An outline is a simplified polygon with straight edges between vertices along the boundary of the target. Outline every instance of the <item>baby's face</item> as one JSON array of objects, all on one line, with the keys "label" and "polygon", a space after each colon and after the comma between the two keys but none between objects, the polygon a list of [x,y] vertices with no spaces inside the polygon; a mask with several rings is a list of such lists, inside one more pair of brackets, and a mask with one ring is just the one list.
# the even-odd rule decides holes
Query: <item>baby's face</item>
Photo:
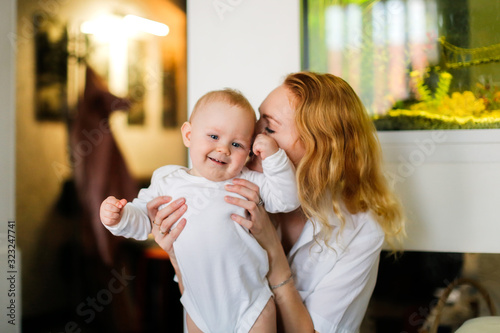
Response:
[{"label": "baby's face", "polygon": [[222,181],[230,179],[238,175],[244,166],[250,151],[256,119],[248,112],[236,106],[232,106],[225,102],[214,101],[200,108],[190,123],[185,123],[182,130],[185,145],[190,148],[190,155],[193,166],[190,173],[197,176],[201,176],[212,181]]}]

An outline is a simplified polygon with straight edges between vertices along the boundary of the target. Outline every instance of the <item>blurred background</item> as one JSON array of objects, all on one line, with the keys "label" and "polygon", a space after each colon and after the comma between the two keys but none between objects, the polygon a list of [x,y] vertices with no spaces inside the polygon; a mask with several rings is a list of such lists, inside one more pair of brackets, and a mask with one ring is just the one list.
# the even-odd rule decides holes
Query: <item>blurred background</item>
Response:
[{"label": "blurred background", "polygon": [[[152,171],[165,164],[186,165],[187,155],[179,134],[179,127],[187,117],[186,80],[186,1],[22,1],[17,2],[17,81],[16,210],[18,247],[22,250],[22,332],[55,332],[72,330],[72,322],[84,332],[133,332],[146,331],[148,321],[157,329],[161,329],[161,323],[169,322],[169,329],[180,327],[179,295],[164,298],[166,288],[178,293],[169,265],[156,265],[157,261],[168,264],[166,256],[160,252],[158,257],[148,252],[151,244],[127,241],[112,237],[100,224],[98,214],[99,202],[109,195],[133,199],[141,187],[148,186]],[[177,312],[154,302],[167,299],[177,306]],[[158,296],[152,304],[147,292],[153,292]],[[162,321],[151,320],[161,312]]]}]

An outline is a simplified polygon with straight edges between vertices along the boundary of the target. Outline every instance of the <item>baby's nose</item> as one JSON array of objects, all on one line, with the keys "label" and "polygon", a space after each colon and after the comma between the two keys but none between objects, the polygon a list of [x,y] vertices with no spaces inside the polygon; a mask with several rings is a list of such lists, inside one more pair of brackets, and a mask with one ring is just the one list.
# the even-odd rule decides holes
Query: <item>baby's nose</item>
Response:
[{"label": "baby's nose", "polygon": [[230,147],[228,145],[224,144],[219,144],[217,147],[217,151],[225,154],[228,155],[230,154]]}]

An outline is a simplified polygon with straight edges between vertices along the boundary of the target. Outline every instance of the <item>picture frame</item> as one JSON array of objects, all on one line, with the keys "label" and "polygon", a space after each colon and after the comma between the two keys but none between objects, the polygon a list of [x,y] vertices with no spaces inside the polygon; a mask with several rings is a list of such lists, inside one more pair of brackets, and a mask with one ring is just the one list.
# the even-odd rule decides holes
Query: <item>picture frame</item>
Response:
[{"label": "picture frame", "polygon": [[164,128],[174,128],[178,126],[178,122],[177,107],[178,107],[176,82],[176,74],[175,65],[164,66],[163,73],[163,93],[162,124]]},{"label": "picture frame", "polygon": [[39,121],[64,121],[68,109],[67,90],[68,58],[68,33],[66,24],[49,17],[43,13],[36,11],[33,16],[35,59],[35,118]]}]

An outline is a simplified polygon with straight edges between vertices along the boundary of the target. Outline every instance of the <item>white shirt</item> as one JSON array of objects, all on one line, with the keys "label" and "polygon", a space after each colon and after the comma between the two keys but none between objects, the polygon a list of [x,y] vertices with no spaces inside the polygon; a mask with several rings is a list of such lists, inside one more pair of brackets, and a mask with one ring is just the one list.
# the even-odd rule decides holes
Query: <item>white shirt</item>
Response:
[{"label": "white shirt", "polygon": [[329,241],[330,249],[320,239],[318,244],[312,237],[320,232],[320,227],[316,227],[316,234],[311,221],[307,221],[301,234],[288,255],[288,260],[294,276],[295,284],[313,321],[315,330],[321,333],[354,333],[358,332],[376,282],[380,252],[384,241],[384,233],[377,221],[368,213],[360,213],[355,215],[345,214],[346,224],[341,234],[337,239],[337,234],[340,228],[340,221],[335,217],[332,210],[330,222],[335,228]]}]

